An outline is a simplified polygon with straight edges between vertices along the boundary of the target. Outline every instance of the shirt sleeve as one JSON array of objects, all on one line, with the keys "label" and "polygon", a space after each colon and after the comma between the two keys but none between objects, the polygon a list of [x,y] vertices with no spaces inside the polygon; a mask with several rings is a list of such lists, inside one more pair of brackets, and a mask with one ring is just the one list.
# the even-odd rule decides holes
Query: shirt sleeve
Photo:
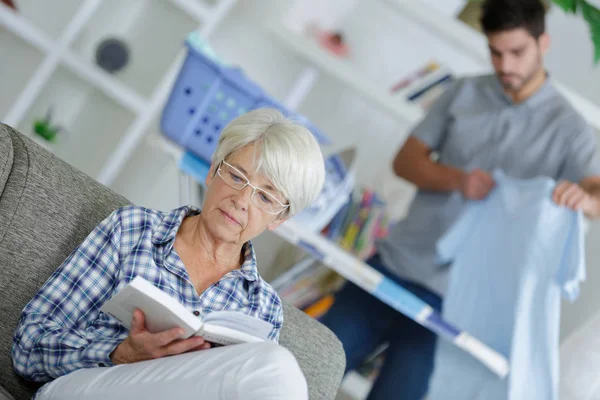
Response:
[{"label": "shirt sleeve", "polygon": [[279,304],[278,310],[274,312],[270,321],[269,321],[273,326],[273,328],[269,335],[269,339],[278,344],[281,328],[282,328],[284,315],[283,314],[283,308],[281,304]]},{"label": "shirt sleeve", "polygon": [[432,105],[426,115],[416,127],[412,131],[412,136],[422,141],[426,144],[433,150],[439,150],[444,138],[450,118],[450,107],[458,92],[461,84],[461,80],[457,80],[448,88],[441,95]]},{"label": "shirt sleeve", "polygon": [[600,176],[600,159],[597,150],[597,140],[592,128],[586,124],[584,128],[569,142],[570,147],[559,173],[558,180],[566,180],[577,183],[586,178],[592,176]]},{"label": "shirt sleeve", "polygon": [[574,213],[569,231],[568,239],[566,241],[557,275],[557,284],[560,286],[563,297],[572,302],[576,300],[579,295],[579,285],[586,279],[585,266],[585,244],[583,215],[581,211],[577,212],[564,210],[565,212]]},{"label": "shirt sleeve", "polygon": [[274,326],[269,334],[268,339],[278,344],[280,332],[283,324],[284,315],[283,310],[283,305],[277,293],[270,285],[263,281],[265,286],[261,289],[264,295],[263,299],[264,302],[262,308],[262,318]]},{"label": "shirt sleeve", "polygon": [[437,260],[439,264],[446,264],[452,262],[460,250],[461,246],[466,240],[468,235],[472,230],[474,224],[478,219],[482,205],[482,201],[473,201],[468,203],[465,209],[454,223],[442,236],[437,243]]},{"label": "shirt sleeve", "polygon": [[119,209],[97,226],[80,245],[69,256],[45,283],[34,297],[25,307],[13,339],[12,355],[14,367],[18,374],[27,379],[39,382],[45,382],[79,369],[84,368],[112,365],[109,355],[122,340],[114,334],[98,332],[89,325],[98,318],[100,305],[110,297],[119,265],[120,232]]}]

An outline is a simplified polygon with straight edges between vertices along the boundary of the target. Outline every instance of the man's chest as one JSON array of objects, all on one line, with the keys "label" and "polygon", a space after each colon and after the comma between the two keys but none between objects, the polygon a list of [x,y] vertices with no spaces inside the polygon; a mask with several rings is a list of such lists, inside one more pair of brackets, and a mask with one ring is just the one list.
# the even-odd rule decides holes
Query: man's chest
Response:
[{"label": "man's chest", "polygon": [[529,178],[541,175],[552,177],[557,177],[566,152],[565,147],[568,143],[568,132],[561,131],[560,122],[545,111],[533,110],[526,107],[505,107],[498,109],[493,109],[474,112],[463,111],[455,113],[450,119],[440,151],[440,161],[463,169],[481,168],[486,170],[501,169],[511,176],[522,178]]}]

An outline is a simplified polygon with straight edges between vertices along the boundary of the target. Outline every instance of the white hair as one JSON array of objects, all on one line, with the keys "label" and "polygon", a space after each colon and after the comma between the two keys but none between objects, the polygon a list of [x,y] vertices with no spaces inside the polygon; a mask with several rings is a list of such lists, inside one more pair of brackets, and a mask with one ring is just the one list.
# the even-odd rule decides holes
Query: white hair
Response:
[{"label": "white hair", "polygon": [[255,167],[257,171],[271,181],[275,188],[281,192],[289,202],[288,216],[292,216],[311,204],[321,191],[325,178],[325,169],[323,155],[319,145],[312,133],[305,127],[288,119],[280,112],[274,109],[262,108],[251,111],[232,120],[223,130],[220,136],[217,147],[212,157],[213,166],[217,166],[231,154],[253,143],[257,152],[255,159]]}]

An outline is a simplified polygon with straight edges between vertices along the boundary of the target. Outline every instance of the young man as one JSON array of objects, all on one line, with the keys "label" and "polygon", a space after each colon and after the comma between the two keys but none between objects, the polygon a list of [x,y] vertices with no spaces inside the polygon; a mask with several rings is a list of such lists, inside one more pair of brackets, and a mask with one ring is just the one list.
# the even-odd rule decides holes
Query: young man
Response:
[{"label": "young man", "polygon": [[[396,174],[416,185],[418,192],[405,219],[392,228],[388,237],[378,244],[378,253],[368,263],[416,294],[436,309],[441,311],[442,299],[447,289],[450,266],[436,263],[436,242],[456,219],[467,201],[484,199],[495,185],[491,173],[497,167],[510,176],[526,179],[544,175],[559,181],[552,196],[558,205],[581,210],[589,217],[600,216],[600,161],[596,153],[596,141],[593,132],[554,87],[542,64],[551,41],[545,30],[545,9],[539,0],[485,0],[481,21],[488,40],[495,75],[461,79],[444,93],[413,132],[395,158],[393,167]],[[368,399],[396,399],[421,400],[426,393],[433,366],[436,335],[349,283],[338,295],[334,305],[323,321],[342,341],[347,355],[347,370],[355,369],[380,343],[389,342],[385,363]],[[439,153],[438,162],[431,161],[431,152]]]}]

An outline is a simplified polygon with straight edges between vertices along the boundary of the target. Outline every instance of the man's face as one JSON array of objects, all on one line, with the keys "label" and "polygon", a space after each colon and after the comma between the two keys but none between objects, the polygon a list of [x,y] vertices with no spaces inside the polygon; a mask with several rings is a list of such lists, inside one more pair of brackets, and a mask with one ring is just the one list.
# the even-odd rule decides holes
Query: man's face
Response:
[{"label": "man's face", "polygon": [[524,29],[519,28],[512,30],[489,34],[487,37],[491,55],[492,62],[497,75],[505,90],[513,92],[518,91],[524,87],[536,74],[543,66],[543,57],[549,46],[549,37],[545,33],[536,40],[532,35]]}]

